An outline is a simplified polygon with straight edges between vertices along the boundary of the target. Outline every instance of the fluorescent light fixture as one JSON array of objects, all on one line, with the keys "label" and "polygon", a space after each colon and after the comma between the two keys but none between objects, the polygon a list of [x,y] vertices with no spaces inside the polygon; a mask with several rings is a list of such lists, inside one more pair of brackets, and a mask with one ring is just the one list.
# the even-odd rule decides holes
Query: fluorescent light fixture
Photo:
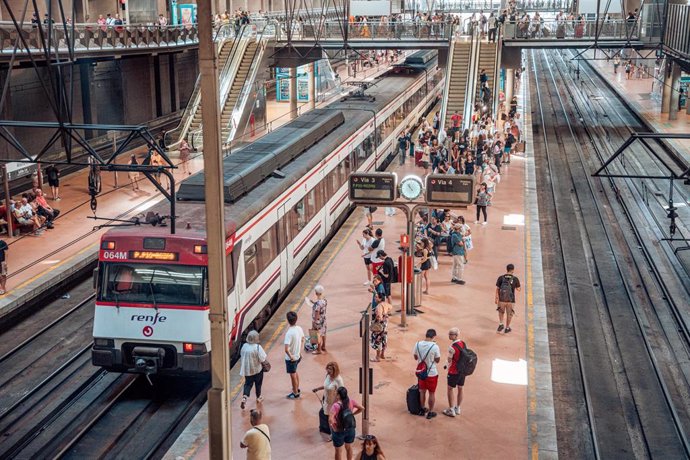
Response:
[{"label": "fluorescent light fixture", "polygon": [[499,359],[494,359],[492,363],[492,369],[491,380],[497,383],[501,383],[526,386],[528,382],[527,377],[527,368],[525,360],[521,359],[517,361],[510,361]]}]

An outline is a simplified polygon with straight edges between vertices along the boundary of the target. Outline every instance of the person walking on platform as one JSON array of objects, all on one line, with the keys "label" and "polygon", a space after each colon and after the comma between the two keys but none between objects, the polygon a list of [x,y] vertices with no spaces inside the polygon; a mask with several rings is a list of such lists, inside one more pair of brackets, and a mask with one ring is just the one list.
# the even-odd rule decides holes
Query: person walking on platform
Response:
[{"label": "person walking on platform", "polygon": [[6,283],[8,271],[6,252],[10,249],[5,240],[0,240],[0,295],[4,295],[6,292]]},{"label": "person walking on platform", "polygon": [[343,450],[346,450],[346,460],[353,460],[352,443],[353,445],[356,435],[356,421],[355,416],[364,410],[363,406],[353,399],[349,398],[347,388],[343,386],[337,389],[337,400],[332,406],[329,415],[329,422],[332,433],[332,440],[335,450],[335,460],[342,460]]},{"label": "person walking on platform", "polygon": [[[462,355],[462,349],[466,348],[465,343],[459,339],[459,329],[455,327],[450,329],[448,334],[451,344],[448,350],[447,365],[443,368],[448,368],[447,383],[447,392],[449,407],[442,412],[451,418],[461,414],[461,409],[460,409],[463,397],[463,388],[465,380],[465,375],[461,374],[458,369],[458,363]],[[457,387],[457,395],[454,394]]]},{"label": "person walking on platform", "polygon": [[250,413],[250,422],[252,426],[244,435],[240,443],[240,447],[247,450],[247,460],[271,460],[271,455],[270,434],[268,426],[262,422],[262,412],[259,410],[252,410]]},{"label": "person walking on platform", "polygon": [[259,333],[253,330],[248,333],[246,343],[242,346],[240,354],[240,374],[245,380],[243,388],[243,395],[240,406],[242,410],[244,410],[253,385],[255,389],[257,403],[261,403],[263,399],[261,392],[262,387],[264,370],[263,363],[266,362],[267,357],[266,353],[259,342]]},{"label": "person walking on platform", "polygon": [[52,195],[51,199],[55,201],[60,201],[59,192],[59,182],[60,172],[58,168],[54,164],[50,164],[46,169],[45,172],[48,179],[48,183],[51,189],[51,193]]},{"label": "person walking on platform", "polygon": [[[428,329],[425,336],[425,339],[416,343],[413,352],[414,359],[418,362],[416,373],[418,380],[418,386],[420,393],[420,405],[421,409],[418,415],[422,416],[426,415],[427,420],[433,418],[437,415],[434,411],[435,401],[435,393],[438,381],[438,374],[437,365],[440,361],[441,356],[439,346],[435,343],[436,333],[435,329]],[[428,394],[428,409],[426,406],[427,392]]]},{"label": "person walking on platform", "polygon": [[465,247],[465,241],[462,234],[462,224],[456,223],[453,228],[450,238],[451,252],[453,259],[452,263],[451,282],[458,284],[463,285],[466,283],[463,279],[465,261],[464,260],[466,248]]},{"label": "person walking on platform", "polygon": [[487,215],[487,207],[489,206],[492,195],[488,191],[486,183],[481,183],[479,188],[475,199],[476,211],[476,219],[475,224],[480,224],[480,213],[483,214],[484,220],[485,221],[481,224],[485,226],[488,222]]},{"label": "person walking on platform", "polygon": [[[515,291],[521,291],[521,286],[519,280],[514,274],[514,264],[508,264],[506,268],[506,274],[499,276],[496,283],[495,300],[497,307],[499,321],[498,332],[504,331],[507,335],[512,330],[510,326],[513,315],[514,317],[515,295]],[[504,324],[504,314],[506,318],[505,327]]]},{"label": "person walking on platform", "polygon": [[292,392],[286,396],[289,399],[298,399],[301,395],[301,391],[299,387],[299,376],[297,372],[298,365],[301,360],[301,351],[304,347],[305,337],[304,333],[301,327],[297,325],[298,314],[293,311],[289,311],[286,316],[289,325],[284,339],[285,353],[286,371],[290,376],[292,388]]},{"label": "person walking on platform", "polygon": [[324,296],[324,289],[322,285],[318,285],[313,289],[317,300],[312,300],[308,299],[312,306],[312,329],[317,330],[318,332],[318,340],[316,345],[316,349],[311,353],[316,354],[326,353],[326,340],[327,324],[326,326],[327,301]]},{"label": "person walking on platform", "polygon": [[409,139],[406,130],[402,130],[397,140],[398,142],[398,146],[399,164],[404,165],[407,152],[409,147],[408,144]]}]

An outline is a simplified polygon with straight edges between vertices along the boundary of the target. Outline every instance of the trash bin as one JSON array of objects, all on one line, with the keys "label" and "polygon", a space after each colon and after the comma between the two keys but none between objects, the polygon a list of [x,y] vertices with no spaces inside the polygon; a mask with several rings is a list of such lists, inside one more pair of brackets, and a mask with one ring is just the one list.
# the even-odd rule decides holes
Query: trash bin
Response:
[{"label": "trash bin", "polygon": [[413,290],[412,303],[413,307],[417,307],[421,306],[422,302],[422,291],[423,287],[422,272],[420,268],[414,268],[414,279]]}]

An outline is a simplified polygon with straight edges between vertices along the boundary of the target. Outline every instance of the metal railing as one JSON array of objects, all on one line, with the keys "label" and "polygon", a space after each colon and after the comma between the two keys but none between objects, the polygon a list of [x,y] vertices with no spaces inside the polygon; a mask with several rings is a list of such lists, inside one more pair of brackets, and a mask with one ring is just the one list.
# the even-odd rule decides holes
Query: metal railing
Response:
[{"label": "metal railing", "polygon": [[[291,31],[293,40],[342,41],[346,30],[350,40],[374,40],[378,41],[385,40],[415,40],[446,41],[450,39],[453,34],[454,28],[451,22],[428,22],[405,20],[407,21],[385,22],[377,21],[363,22],[325,21],[319,24],[295,24]],[[289,33],[282,27],[276,36],[277,41],[286,41]]]},{"label": "metal railing", "polygon": [[611,19],[587,20],[549,20],[537,22],[531,22],[521,21],[504,23],[503,40],[519,39],[532,40],[546,39],[551,40],[555,39],[586,40],[603,39],[628,40],[640,40],[641,35],[640,20],[615,20]]},{"label": "metal railing", "polygon": [[[482,11],[487,12],[500,10],[505,8],[500,0],[440,0],[434,4],[433,9],[436,12],[477,12]],[[572,8],[573,4],[572,0],[523,0],[516,3],[516,9],[520,11],[568,11]],[[406,11],[411,12],[415,11],[415,1],[407,0],[405,7]]]}]

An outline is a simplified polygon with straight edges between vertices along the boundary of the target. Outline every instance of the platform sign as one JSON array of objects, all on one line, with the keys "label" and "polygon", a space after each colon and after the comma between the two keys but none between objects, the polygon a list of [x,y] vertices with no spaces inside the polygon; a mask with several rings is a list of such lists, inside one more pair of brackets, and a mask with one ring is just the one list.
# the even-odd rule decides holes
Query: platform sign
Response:
[{"label": "platform sign", "polygon": [[426,178],[426,201],[431,204],[438,203],[451,205],[466,206],[472,204],[474,193],[474,177],[469,175],[430,174]]},{"label": "platform sign", "polygon": [[350,175],[349,182],[349,196],[351,201],[356,202],[358,201],[369,202],[391,203],[396,200],[397,180],[397,176],[395,173],[378,172],[374,173],[354,173]]}]

